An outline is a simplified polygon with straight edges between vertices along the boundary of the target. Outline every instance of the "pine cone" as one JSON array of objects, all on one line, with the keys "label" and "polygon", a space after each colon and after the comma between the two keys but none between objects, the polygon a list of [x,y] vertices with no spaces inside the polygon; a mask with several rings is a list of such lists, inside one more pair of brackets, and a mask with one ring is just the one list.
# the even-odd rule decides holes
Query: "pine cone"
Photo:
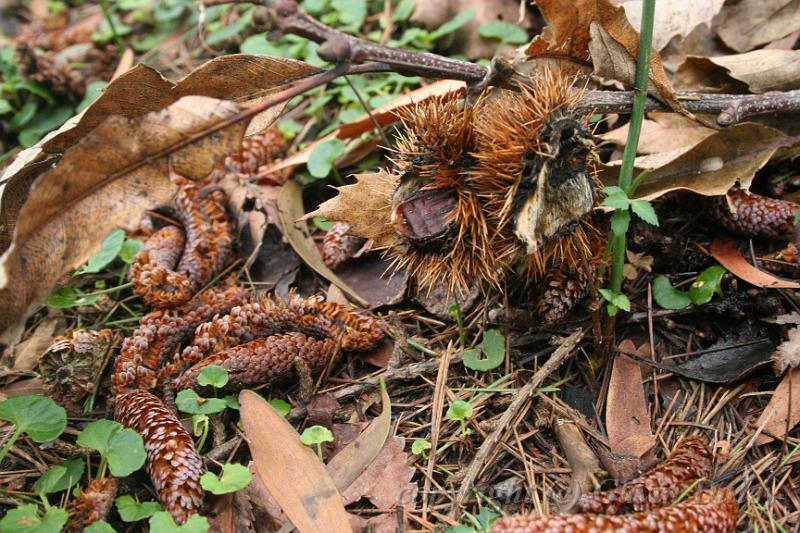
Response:
[{"label": "pine cone", "polygon": [[322,247],[322,254],[323,260],[327,266],[333,270],[337,270],[348,261],[359,251],[366,241],[365,239],[346,235],[351,227],[346,223],[340,222],[336,222],[330,230],[325,235]]},{"label": "pine cone", "polygon": [[70,525],[70,531],[83,531],[84,527],[100,520],[105,520],[114,503],[118,488],[118,482],[116,478],[110,477],[93,480],[80,494],[73,502],[73,516]]}]

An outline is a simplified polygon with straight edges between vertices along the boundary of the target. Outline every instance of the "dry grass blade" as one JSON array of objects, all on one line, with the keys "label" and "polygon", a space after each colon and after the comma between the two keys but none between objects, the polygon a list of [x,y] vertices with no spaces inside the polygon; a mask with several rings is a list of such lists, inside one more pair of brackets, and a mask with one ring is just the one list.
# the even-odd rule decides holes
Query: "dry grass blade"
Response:
[{"label": "dry grass blade", "polygon": [[296,430],[262,398],[252,391],[243,391],[240,395],[242,421],[256,468],[259,477],[294,525],[302,533],[312,532],[327,533],[350,532],[351,528],[339,492],[323,464],[310,448],[303,445]]}]

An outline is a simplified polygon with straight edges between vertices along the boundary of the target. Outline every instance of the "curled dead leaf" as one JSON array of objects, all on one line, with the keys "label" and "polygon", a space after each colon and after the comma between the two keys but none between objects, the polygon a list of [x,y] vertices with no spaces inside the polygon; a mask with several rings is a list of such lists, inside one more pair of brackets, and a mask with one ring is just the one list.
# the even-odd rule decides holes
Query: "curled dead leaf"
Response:
[{"label": "curled dead leaf", "polygon": [[800,364],[800,327],[795,327],[788,331],[788,339],[779,345],[772,357],[774,369],[777,375],[782,375],[789,369],[797,368]]},{"label": "curled dead leaf", "polygon": [[[655,50],[662,50],[670,41],[674,37],[687,35],[698,26],[703,25],[710,27],[714,17],[720,10],[725,0],[696,0],[690,3],[679,1],[662,1],[656,2],[655,9],[653,36],[653,46]],[[643,0],[616,0],[612,2],[623,7],[628,18],[634,28],[638,31],[641,26]]]},{"label": "curled dead leaf", "polygon": [[778,278],[771,274],[758,269],[747,261],[733,242],[719,239],[712,242],[710,249],[712,255],[718,262],[736,276],[755,286],[765,288],[800,288],[800,283],[794,281]]},{"label": "curled dead leaf", "polygon": [[[656,439],[650,427],[650,418],[643,384],[640,363],[621,353],[615,357],[608,391],[606,407],[606,422],[609,444],[612,453],[640,458],[656,444]],[[626,339],[618,346],[621,352],[635,353],[644,358],[650,358],[650,344],[645,344],[637,349],[633,342]]]}]

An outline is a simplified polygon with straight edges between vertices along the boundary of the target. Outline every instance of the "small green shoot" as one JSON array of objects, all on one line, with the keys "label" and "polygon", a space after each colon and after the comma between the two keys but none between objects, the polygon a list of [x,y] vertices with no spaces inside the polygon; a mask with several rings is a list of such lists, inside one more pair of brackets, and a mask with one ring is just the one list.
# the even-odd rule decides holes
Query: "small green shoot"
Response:
[{"label": "small green shoot", "polygon": [[231,463],[223,465],[222,470],[222,475],[218,477],[217,475],[211,472],[207,472],[201,476],[200,481],[201,486],[207,491],[217,495],[235,492],[243,489],[249,485],[252,480],[252,473],[248,468],[240,464]]},{"label": "small green shoot", "polygon": [[631,308],[630,302],[627,296],[621,293],[613,293],[610,289],[600,288],[599,292],[603,298],[608,302],[608,312],[610,316],[615,316],[620,309],[629,312]]},{"label": "small green shoot", "polygon": [[682,291],[674,288],[666,276],[658,276],[653,283],[653,298],[659,306],[665,309],[678,310],[686,308],[691,304],[700,305],[708,303],[712,298],[714,294],[724,297],[721,287],[721,279],[727,271],[723,266],[712,266],[703,271],[696,279],[688,291]]},{"label": "small green shoot", "polygon": [[487,507],[482,507],[477,515],[474,515],[470,513],[465,513],[465,517],[472,525],[472,530],[481,533],[490,533],[492,524],[500,518],[501,514],[492,510]]},{"label": "small green shoot", "polygon": [[332,442],[334,439],[333,435],[329,429],[319,425],[315,425],[305,429],[301,435],[301,442],[305,445],[311,447],[312,445],[316,447],[316,452],[321,461],[323,457],[322,452],[322,443],[327,442]]},{"label": "small green shoot", "polygon": [[47,498],[47,494],[61,492],[69,489],[79,481],[83,474],[85,466],[84,460],[80,458],[72,458],[65,461],[63,465],[57,465],[50,468],[35,482],[34,489],[39,495],[46,507],[50,507]]},{"label": "small green shoot", "polygon": [[57,438],[66,428],[67,419],[65,409],[59,406],[51,399],[42,395],[24,395],[9,398],[0,402],[0,419],[10,422],[15,426],[14,431],[0,452],[0,463],[4,459],[7,453],[23,433],[36,442],[43,443]]},{"label": "small green shoot", "polygon": [[345,152],[345,145],[340,139],[329,139],[322,142],[312,150],[309,156],[307,165],[309,173],[315,178],[319,179],[326,178],[334,170],[336,160],[340,158]]},{"label": "small green shoot", "polygon": [[418,438],[413,441],[411,449],[412,454],[420,456],[427,461],[428,458],[428,452],[432,447],[432,443],[426,439]]},{"label": "small green shoot", "polygon": [[116,530],[107,522],[103,520],[99,520],[89,525],[84,529],[84,533],[116,533]]},{"label": "small green shoot", "polygon": [[506,353],[505,344],[505,338],[499,330],[495,329],[491,329],[484,332],[482,340],[479,347],[466,350],[463,354],[463,363],[467,368],[483,372],[497,368],[504,362]]},{"label": "small green shoot", "polygon": [[148,518],[154,515],[157,512],[164,510],[159,502],[152,501],[138,502],[130,495],[124,495],[116,498],[115,502],[119,515],[124,522],[134,522]]},{"label": "small green shoot", "polygon": [[191,419],[193,432],[194,436],[199,437],[196,448],[201,451],[208,436],[210,426],[210,419],[208,415],[204,414],[194,414]]},{"label": "small green shoot", "polygon": [[284,400],[275,398],[268,402],[281,416],[286,417],[291,410],[291,405]]},{"label": "small green shoot", "polygon": [[205,398],[201,397],[192,389],[181,390],[177,395],[175,402],[178,409],[189,414],[214,414],[223,411],[228,405],[224,399],[214,398]]},{"label": "small green shoot", "polygon": [[454,303],[449,306],[448,311],[448,315],[455,319],[458,328],[461,347],[463,350],[466,345],[466,339],[461,310],[460,305],[457,298],[455,294],[453,294]]},{"label": "small green shoot", "polygon": [[461,434],[463,438],[471,434],[466,425],[466,421],[472,416],[473,412],[472,405],[468,402],[461,400],[457,400],[451,404],[446,413],[446,418],[450,420],[455,420],[459,421],[461,428]]},{"label": "small green shoot", "polygon": [[793,220],[793,224],[796,224],[794,225],[800,224],[800,209],[798,209],[795,214]]},{"label": "small green shoot", "polygon": [[228,383],[229,377],[226,369],[218,365],[208,365],[201,370],[197,380],[199,385],[204,386],[212,386],[216,390],[223,388]]},{"label": "small green shoot", "polygon": [[101,461],[97,471],[97,479],[105,477],[106,466],[115,477],[126,477],[143,466],[146,458],[146,454],[143,441],[140,435],[130,428],[125,428],[117,422],[105,419],[101,419],[88,424],[75,440],[78,445],[98,451],[101,456]]},{"label": "small green shoot", "polygon": [[335,222],[327,220],[325,217],[317,216],[312,218],[312,222],[316,228],[323,232],[327,232],[331,230],[334,226]]},{"label": "small green shoot", "polygon": [[210,526],[208,520],[205,516],[193,515],[182,525],[178,526],[170,514],[165,511],[158,511],[152,515],[149,521],[150,533],[208,533]]},{"label": "small green shoot", "polygon": [[0,522],[0,530],[4,533],[59,533],[67,522],[69,517],[67,511],[58,507],[53,506],[48,508],[43,516],[39,514],[39,507],[35,504],[27,504],[14,509],[9,510]]}]

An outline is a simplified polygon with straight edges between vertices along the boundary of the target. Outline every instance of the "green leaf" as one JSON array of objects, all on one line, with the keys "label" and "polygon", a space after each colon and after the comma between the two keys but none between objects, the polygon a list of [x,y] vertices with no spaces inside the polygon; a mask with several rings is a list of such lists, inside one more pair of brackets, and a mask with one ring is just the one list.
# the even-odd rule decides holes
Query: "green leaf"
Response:
[{"label": "green leaf", "polygon": [[67,308],[87,306],[91,305],[99,299],[100,295],[95,295],[87,294],[77,288],[69,287],[64,287],[56,290],[47,300],[47,305],[54,308]]},{"label": "green leaf", "polygon": [[479,35],[485,38],[498,40],[502,43],[519,44],[526,43],[529,39],[527,32],[518,26],[507,22],[499,21],[493,21],[482,25],[479,29]]},{"label": "green leaf", "polygon": [[395,22],[401,22],[405,21],[409,19],[413,13],[416,6],[416,0],[400,0],[396,7],[391,19]]},{"label": "green leaf", "polygon": [[652,205],[649,201],[643,200],[635,200],[630,203],[631,208],[636,215],[646,222],[654,226],[659,226],[658,218]]},{"label": "green leaf", "polygon": [[237,396],[231,395],[227,395],[222,398],[225,402],[227,407],[231,409],[239,410],[241,406]]},{"label": "green leaf", "polygon": [[159,502],[153,501],[138,502],[130,495],[118,496],[115,501],[119,514],[123,521],[128,522],[133,522],[151,517],[155,513],[164,510]]},{"label": "green leaf", "polygon": [[694,305],[702,305],[708,303],[716,292],[720,297],[724,297],[721,287],[721,282],[722,278],[727,271],[724,267],[716,265],[708,268],[699,275],[689,289],[689,297]]},{"label": "green leaf", "polygon": [[222,470],[222,475],[219,477],[211,472],[207,472],[201,476],[200,481],[201,486],[207,491],[217,495],[235,492],[243,489],[251,483],[252,479],[252,473],[248,468],[240,464],[231,463],[223,465]]},{"label": "green leaf", "polygon": [[149,520],[150,533],[207,533],[210,526],[206,517],[198,515],[191,516],[183,525],[179,526],[175,523],[171,515],[165,511],[158,511]]},{"label": "green leaf", "polygon": [[176,405],[180,411],[192,414],[213,414],[223,411],[227,406],[225,400],[216,398],[202,398],[193,389],[186,389],[178,393],[176,397]]},{"label": "green leaf", "polygon": [[476,10],[467,10],[459,13],[452,19],[442,25],[430,34],[431,40],[436,40],[454,32],[474,18],[476,14]]},{"label": "green leaf", "polygon": [[52,507],[48,508],[44,516],[40,516],[38,511],[38,506],[34,504],[27,504],[14,509],[9,510],[0,522],[0,530],[4,533],[59,533],[69,518],[67,511],[58,507]]},{"label": "green leaf", "polygon": [[94,273],[99,272],[114,260],[121,251],[125,238],[125,234],[124,230],[117,228],[110,233],[104,240],[100,251],[93,255],[85,266],[77,272],[77,274]]},{"label": "green leaf", "polygon": [[23,106],[22,108],[17,111],[8,124],[11,129],[18,132],[22,127],[32,120],[38,109],[39,101],[30,98]]},{"label": "green leaf", "polygon": [[471,417],[473,412],[472,405],[468,402],[461,400],[457,400],[451,404],[447,411],[446,416],[448,420],[465,420]]},{"label": "green leaf", "polygon": [[143,466],[146,458],[146,454],[141,436],[132,429],[126,428],[114,421],[103,419],[88,424],[75,440],[78,445],[96,450],[107,460],[110,471],[115,477],[124,477],[134,472]]},{"label": "green leaf", "polygon": [[0,402],[0,419],[8,421],[14,424],[18,432],[27,434],[33,441],[41,443],[56,439],[66,428],[67,419],[65,409],[57,404],[50,398],[42,395],[24,395],[9,398]]},{"label": "green leaf", "polygon": [[274,398],[268,402],[280,415],[284,417],[288,415],[291,410],[291,405],[287,402],[281,399]]},{"label": "green leaf", "polygon": [[601,205],[620,210],[626,210],[629,206],[631,202],[626,193],[618,187],[613,186],[611,187],[606,187],[604,190],[607,194]]},{"label": "green leaf", "polygon": [[103,520],[98,521],[94,522],[85,528],[84,531],[86,533],[116,533],[116,531],[110,524]]},{"label": "green leaf", "polygon": [[[479,371],[487,371],[498,367],[505,361],[505,338],[499,330],[491,329],[485,332],[479,349],[466,350],[463,354],[462,359],[464,365],[468,368]],[[486,356],[481,359],[481,355]]]},{"label": "green leaf", "polygon": [[72,107],[68,105],[61,105],[57,106],[51,106],[41,110],[31,119],[19,133],[20,144],[25,147],[29,147],[35,144],[47,133],[59,127],[67,120],[73,116],[74,112]]},{"label": "green leaf", "polygon": [[321,179],[327,177],[333,168],[336,160],[344,154],[345,150],[345,145],[340,139],[330,139],[321,143],[313,149],[309,155],[307,166],[309,172],[313,177]]},{"label": "green leaf", "polygon": [[302,131],[303,127],[300,123],[292,119],[284,119],[278,123],[277,127],[282,134],[286,140],[292,140]]},{"label": "green leaf", "polygon": [[3,99],[0,98],[0,115],[8,113],[14,110],[7,100]]},{"label": "green leaf", "polygon": [[599,291],[602,297],[613,307],[613,312],[610,308],[609,312],[611,316],[615,315],[618,309],[621,309],[630,312],[630,300],[623,294],[616,293],[609,289],[601,288]]},{"label": "green leaf", "polygon": [[446,529],[444,533],[479,533],[475,528],[461,524],[451,526]]},{"label": "green leaf", "polygon": [[98,81],[94,81],[88,84],[84,97],[77,107],[75,112],[80,113],[84,110],[100,96],[109,82],[99,80]]},{"label": "green leaf", "polygon": [[84,460],[80,458],[72,458],[67,460],[64,464],[51,467],[36,481],[34,488],[37,493],[44,495],[63,491],[68,489],[77,483],[83,475],[85,464]]},{"label": "green leaf", "polygon": [[676,290],[671,284],[668,278],[662,275],[657,277],[654,281],[652,289],[654,299],[659,306],[665,309],[670,309],[675,310],[682,309],[691,304],[691,300],[688,294],[682,291]]},{"label": "green leaf", "polygon": [[800,224],[800,209],[798,209],[795,214],[794,216],[793,223],[796,224]]},{"label": "green leaf", "polygon": [[127,264],[132,264],[136,255],[144,248],[144,242],[134,239],[128,239],[126,238],[121,247],[118,255],[121,260]]},{"label": "green leaf", "polygon": [[627,209],[623,210],[618,209],[613,214],[611,218],[611,225],[612,233],[616,236],[625,235],[628,229],[630,221],[630,213]]},{"label": "green leaf", "polygon": [[420,455],[432,448],[431,442],[426,439],[419,438],[414,440],[412,444],[411,450],[414,455]]},{"label": "green leaf", "polygon": [[366,0],[331,0],[330,6],[339,13],[339,19],[342,24],[355,31],[359,29],[363,23],[368,13]]},{"label": "green leaf", "polygon": [[335,223],[334,221],[330,221],[323,217],[319,216],[312,217],[313,224],[320,230],[326,232],[331,230]]},{"label": "green leaf", "polygon": [[323,426],[315,425],[305,429],[301,435],[301,442],[306,445],[309,446],[313,444],[320,444],[326,442],[332,442],[334,439],[333,435],[330,430]]},{"label": "green leaf", "polygon": [[212,364],[207,366],[202,369],[197,379],[199,385],[204,386],[211,386],[217,388],[223,388],[228,382],[229,378],[227,370],[221,366]]}]

